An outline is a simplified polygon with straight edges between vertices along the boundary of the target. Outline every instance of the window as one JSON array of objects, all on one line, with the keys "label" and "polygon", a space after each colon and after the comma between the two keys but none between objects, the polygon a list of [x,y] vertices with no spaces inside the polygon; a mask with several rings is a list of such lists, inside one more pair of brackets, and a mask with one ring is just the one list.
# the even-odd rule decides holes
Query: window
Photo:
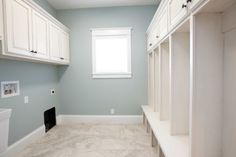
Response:
[{"label": "window", "polygon": [[131,78],[131,28],[112,28],[108,29],[93,29],[92,32],[92,42],[93,48],[92,46],[93,56],[93,78]]}]

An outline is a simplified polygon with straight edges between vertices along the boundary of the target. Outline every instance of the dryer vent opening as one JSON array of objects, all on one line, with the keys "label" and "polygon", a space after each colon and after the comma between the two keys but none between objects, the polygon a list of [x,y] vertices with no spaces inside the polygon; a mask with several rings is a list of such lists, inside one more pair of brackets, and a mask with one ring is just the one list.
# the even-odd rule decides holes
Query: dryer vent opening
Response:
[{"label": "dryer vent opening", "polygon": [[55,126],[56,126],[56,108],[54,107],[44,112],[44,117],[45,131],[47,132],[52,128]]}]

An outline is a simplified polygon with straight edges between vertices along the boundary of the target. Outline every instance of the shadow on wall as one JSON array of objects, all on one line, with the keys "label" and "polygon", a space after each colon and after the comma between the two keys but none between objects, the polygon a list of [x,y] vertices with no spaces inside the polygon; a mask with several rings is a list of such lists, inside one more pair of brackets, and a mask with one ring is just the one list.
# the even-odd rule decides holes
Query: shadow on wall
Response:
[{"label": "shadow on wall", "polygon": [[63,76],[69,67],[69,65],[64,65],[66,66],[60,66],[58,69],[58,80],[60,81]]}]

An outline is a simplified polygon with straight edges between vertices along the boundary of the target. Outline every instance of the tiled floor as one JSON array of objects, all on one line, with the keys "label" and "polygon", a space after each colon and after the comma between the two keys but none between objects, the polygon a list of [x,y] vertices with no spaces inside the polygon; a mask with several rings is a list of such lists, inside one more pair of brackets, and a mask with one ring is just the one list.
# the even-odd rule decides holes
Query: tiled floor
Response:
[{"label": "tiled floor", "polygon": [[51,131],[42,138],[28,146],[25,150],[16,156],[19,157],[156,157],[155,150],[151,146],[150,140],[150,136],[145,132],[145,128],[141,125],[121,125],[89,124],[79,124],[75,125],[60,125],[51,130]]}]

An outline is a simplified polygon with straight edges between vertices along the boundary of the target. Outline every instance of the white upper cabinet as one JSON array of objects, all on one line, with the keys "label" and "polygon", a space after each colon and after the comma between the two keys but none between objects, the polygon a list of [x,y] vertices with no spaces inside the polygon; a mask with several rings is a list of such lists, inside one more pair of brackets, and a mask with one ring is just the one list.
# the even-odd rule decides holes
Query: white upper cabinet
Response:
[{"label": "white upper cabinet", "polygon": [[43,16],[39,13],[35,11],[33,11],[33,46],[35,57],[43,58],[47,58],[49,55],[49,44],[48,40],[49,36],[48,24],[48,20]]},{"label": "white upper cabinet", "polygon": [[150,51],[151,51],[152,47],[153,49],[154,43],[154,39],[155,41],[154,37],[154,33],[151,34],[150,33],[147,39],[147,50]]},{"label": "white upper cabinet", "polygon": [[154,44],[153,43],[153,34],[151,33],[147,35],[147,50],[150,51]]},{"label": "white upper cabinet", "polygon": [[68,57],[70,57],[68,52],[70,51],[69,44],[69,34],[63,31],[61,31],[60,35],[61,33],[60,42],[61,40],[60,45],[60,59],[65,62],[69,62],[70,58]]},{"label": "white upper cabinet", "polygon": [[[61,24],[51,16],[46,13],[36,4],[32,1],[20,0],[3,0],[4,16],[5,16],[4,21],[4,38],[5,39],[3,42],[5,47],[0,53],[0,57],[9,58],[18,58],[28,60],[60,64],[69,64],[69,31],[66,27]],[[1,26],[0,28],[0,38],[1,36]]]},{"label": "white upper cabinet", "polygon": [[149,52],[153,50],[158,44],[160,42],[179,24],[185,19],[194,8],[204,0],[162,0],[154,17],[148,29],[147,34],[147,48]]},{"label": "white upper cabinet", "polygon": [[161,38],[165,36],[168,32],[168,14],[167,7],[166,5],[163,9],[162,14],[161,12],[159,26],[160,27],[159,30],[160,33],[159,34],[160,39]]},{"label": "white upper cabinet", "polygon": [[21,0],[6,0],[6,19],[7,39],[7,51],[11,53],[22,55],[26,55],[27,56],[32,55],[32,27],[32,20],[31,16],[32,8]]},{"label": "white upper cabinet", "polygon": [[169,0],[169,19],[170,27],[172,28],[179,22],[184,18],[187,13],[187,6],[188,8],[186,0]]},{"label": "white upper cabinet", "polygon": [[60,30],[55,24],[51,23],[50,26],[49,30],[50,34],[50,59],[57,61],[60,61],[60,46],[61,48],[60,43]]},{"label": "white upper cabinet", "polygon": [[51,22],[49,30],[50,34],[50,58],[53,60],[64,63],[69,63],[69,54],[68,52],[70,51],[69,46],[69,35],[68,33],[63,31],[55,25],[52,23]]},{"label": "white upper cabinet", "polygon": [[198,5],[199,4],[203,1],[205,0],[186,0],[187,5],[188,5],[191,10],[195,9]]},{"label": "white upper cabinet", "polygon": [[151,30],[152,31],[148,34],[147,43],[147,48],[149,52],[153,47],[154,45],[155,47],[155,45],[158,41],[160,37],[160,33],[159,35],[160,30],[159,23],[156,23]]},{"label": "white upper cabinet", "polygon": [[70,51],[69,46],[69,35],[68,33],[63,31],[54,24],[52,23],[51,22],[49,30],[50,34],[50,58],[53,60],[64,63],[69,63],[69,54],[68,52]]}]

